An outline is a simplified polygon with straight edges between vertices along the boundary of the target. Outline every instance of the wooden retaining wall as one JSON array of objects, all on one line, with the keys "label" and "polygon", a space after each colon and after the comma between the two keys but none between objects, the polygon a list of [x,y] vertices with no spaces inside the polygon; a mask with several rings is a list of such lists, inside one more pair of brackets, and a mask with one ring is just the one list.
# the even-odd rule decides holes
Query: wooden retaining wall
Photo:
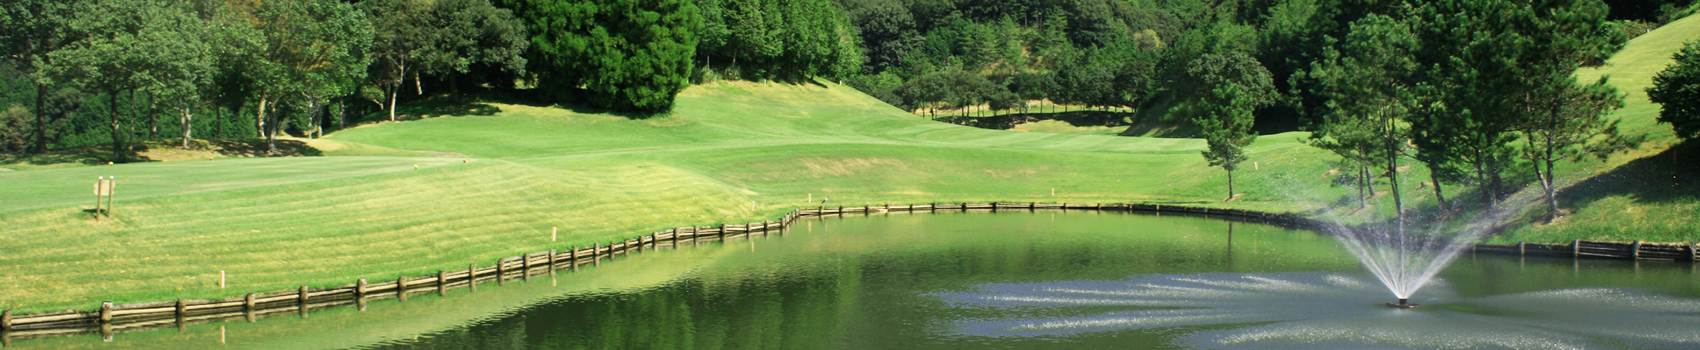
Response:
[{"label": "wooden retaining wall", "polygon": [[[372,281],[362,278],[350,284],[326,288],[301,287],[293,290],[241,295],[215,300],[190,299],[132,304],[101,303],[95,311],[73,310],[16,315],[9,310],[0,310],[0,345],[9,346],[12,340],[98,333],[109,340],[114,334],[215,322],[239,320],[253,321],[260,317],[293,314],[306,317],[313,311],[332,307],[353,306],[364,309],[368,301],[396,298],[405,301],[409,296],[433,293],[444,294],[450,289],[467,288],[475,292],[479,283],[509,281],[562,270],[576,271],[580,266],[598,266],[604,260],[645,251],[777,233],[783,235],[797,219],[808,217],[868,215],[898,212],[937,212],[1069,210],[1136,211],[1214,216],[1306,229],[1318,229],[1330,223],[1293,214],[1276,214],[1242,210],[1149,204],[995,203],[935,203],[920,205],[803,208],[786,214],[778,220],[714,226],[678,227],[634,238],[586,247],[571,247],[563,251],[552,250],[499,259],[488,267],[470,263],[466,270],[442,271],[426,276],[401,276],[394,280]],[[1555,257],[1700,261],[1700,246],[1693,243],[1599,242],[1578,240],[1568,244],[1521,243],[1508,245],[1474,244],[1472,253]]]}]

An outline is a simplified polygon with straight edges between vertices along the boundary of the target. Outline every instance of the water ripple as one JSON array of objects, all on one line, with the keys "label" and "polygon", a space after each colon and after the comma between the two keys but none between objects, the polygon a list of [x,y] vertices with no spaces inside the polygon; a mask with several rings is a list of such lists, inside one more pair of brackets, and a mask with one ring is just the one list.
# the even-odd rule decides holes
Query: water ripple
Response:
[{"label": "water ripple", "polygon": [[1377,281],[1357,276],[1315,273],[1237,274],[1228,272],[1185,275],[1149,275],[1125,281],[1082,281],[1016,284],[984,284],[969,292],[931,294],[957,307],[1016,309],[1024,307],[1123,307],[1130,308],[1071,317],[969,319],[956,324],[954,331],[964,335],[994,337],[1029,337],[1119,330],[1218,325],[1182,335],[1176,342],[1193,348],[1265,349],[1368,348],[1491,348],[1528,349],[1655,348],[1694,348],[1700,345],[1700,300],[1650,294],[1630,289],[1588,288],[1541,291],[1471,298],[1458,297],[1445,282],[1432,284],[1416,309],[1392,309],[1382,304],[1391,301]]}]

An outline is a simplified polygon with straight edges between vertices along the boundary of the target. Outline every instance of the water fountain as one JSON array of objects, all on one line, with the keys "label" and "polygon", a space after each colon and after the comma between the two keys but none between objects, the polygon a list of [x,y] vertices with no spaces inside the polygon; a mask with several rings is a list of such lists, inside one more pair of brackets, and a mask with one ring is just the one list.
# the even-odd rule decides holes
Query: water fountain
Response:
[{"label": "water fountain", "polygon": [[1336,238],[1399,300],[1385,304],[1390,307],[1401,308],[1410,308],[1418,306],[1409,302],[1412,296],[1427,283],[1462,251],[1488,232],[1510,212],[1496,206],[1474,217],[1461,228],[1449,229],[1443,225],[1428,225],[1428,228],[1414,229],[1399,221],[1381,224],[1351,226],[1339,224],[1327,224],[1321,230]]}]

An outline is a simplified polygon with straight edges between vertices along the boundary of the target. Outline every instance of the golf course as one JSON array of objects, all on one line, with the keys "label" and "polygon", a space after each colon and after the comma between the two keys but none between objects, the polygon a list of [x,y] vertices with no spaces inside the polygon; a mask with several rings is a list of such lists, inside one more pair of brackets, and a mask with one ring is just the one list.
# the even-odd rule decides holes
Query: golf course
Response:
[{"label": "golf course", "polygon": [[[672,112],[640,118],[576,106],[543,106],[503,101],[472,102],[453,112],[418,109],[399,122],[372,122],[312,139],[292,139],[322,151],[320,156],[257,158],[219,156],[111,165],[25,167],[0,173],[0,287],[0,306],[16,313],[93,308],[100,300],[120,303],[201,298],[347,284],[358,278],[381,280],[453,269],[523,253],[590,245],[675,227],[770,220],[799,207],[972,202],[1151,203],[1311,214],[1342,220],[1375,220],[1392,215],[1391,200],[1379,194],[1368,210],[1358,210],[1355,187],[1331,185],[1339,157],[1309,145],[1303,132],[1260,135],[1246,151],[1250,158],[1234,175],[1236,199],[1226,201],[1227,173],[1204,162],[1205,140],[990,130],[941,123],[901,110],[850,87],[823,80],[805,84],[723,81],[692,85],[677,96]],[[1558,183],[1569,188],[1560,200],[1572,212],[1564,222],[1537,224],[1536,213],[1512,217],[1492,242],[1567,242],[1573,239],[1628,241],[1687,241],[1700,231],[1700,189],[1693,171],[1671,178],[1673,166],[1691,170],[1672,149],[1700,152],[1694,145],[1680,145],[1669,125],[1655,123],[1659,110],[1643,92],[1682,44],[1700,36],[1700,18],[1689,17],[1636,38],[1602,67],[1577,72],[1586,82],[1605,75],[1625,95],[1625,107],[1615,112],[1625,134],[1648,136],[1640,146],[1603,159],[1561,164]],[[1408,208],[1434,207],[1426,169],[1414,160],[1400,179]],[[90,186],[100,177],[117,178],[111,219],[95,219]],[[1539,196],[1534,185],[1516,196]]]}]

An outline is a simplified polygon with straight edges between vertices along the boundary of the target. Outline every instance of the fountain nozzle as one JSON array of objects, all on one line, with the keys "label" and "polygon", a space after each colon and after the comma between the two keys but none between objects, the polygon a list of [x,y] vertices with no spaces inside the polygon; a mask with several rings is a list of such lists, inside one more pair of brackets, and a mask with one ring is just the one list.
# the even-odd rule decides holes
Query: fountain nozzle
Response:
[{"label": "fountain nozzle", "polygon": [[1400,298],[1397,303],[1390,302],[1385,305],[1390,307],[1406,309],[1413,308],[1419,306],[1418,304],[1410,304],[1408,298]]}]

